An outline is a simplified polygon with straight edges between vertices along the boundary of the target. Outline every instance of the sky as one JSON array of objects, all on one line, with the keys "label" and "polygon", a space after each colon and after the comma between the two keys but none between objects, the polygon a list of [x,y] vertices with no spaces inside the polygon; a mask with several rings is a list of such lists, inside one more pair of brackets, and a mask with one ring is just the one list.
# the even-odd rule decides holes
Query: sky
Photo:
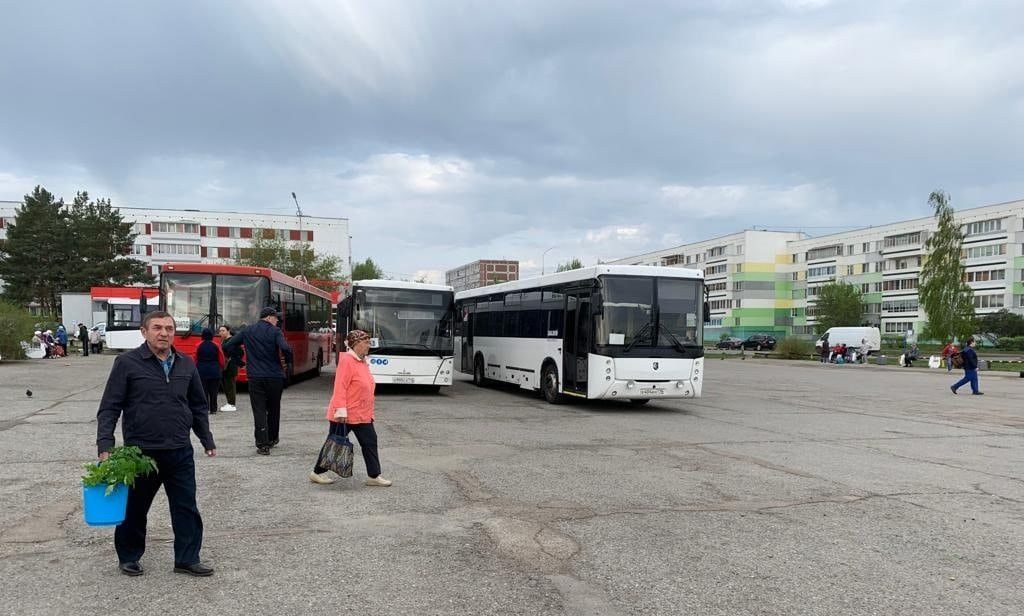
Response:
[{"label": "sky", "polygon": [[0,200],[19,200],[38,183],[68,200],[80,189],[121,206],[294,213],[293,190],[305,214],[349,218],[355,260],[371,257],[393,278],[443,280],[444,270],[481,258],[517,258],[526,277],[561,263],[579,257],[587,265],[755,227],[821,234],[929,215],[926,198],[933,189],[945,189],[958,209],[1024,198],[1024,12],[1017,1],[781,0],[658,1],[236,0],[230,2],[0,1]]}]

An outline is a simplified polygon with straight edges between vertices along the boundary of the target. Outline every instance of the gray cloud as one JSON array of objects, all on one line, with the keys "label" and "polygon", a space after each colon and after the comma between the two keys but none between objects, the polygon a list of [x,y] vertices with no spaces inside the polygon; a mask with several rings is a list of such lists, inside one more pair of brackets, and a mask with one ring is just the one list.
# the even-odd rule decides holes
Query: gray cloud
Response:
[{"label": "gray cloud", "polygon": [[842,226],[924,215],[927,192],[943,186],[961,207],[1020,197],[1024,108],[1022,13],[1013,2],[832,2],[821,0],[698,3],[650,2],[628,7],[614,2],[353,2],[261,2],[148,4],[10,3],[0,28],[0,82],[10,85],[0,109],[0,199],[16,199],[38,181],[66,195],[81,187],[128,205],[292,212],[288,194],[295,189],[308,212],[346,216],[353,222],[356,257],[372,255],[398,274],[438,270],[480,257],[504,256],[535,262],[546,247],[594,261],[759,225]]}]

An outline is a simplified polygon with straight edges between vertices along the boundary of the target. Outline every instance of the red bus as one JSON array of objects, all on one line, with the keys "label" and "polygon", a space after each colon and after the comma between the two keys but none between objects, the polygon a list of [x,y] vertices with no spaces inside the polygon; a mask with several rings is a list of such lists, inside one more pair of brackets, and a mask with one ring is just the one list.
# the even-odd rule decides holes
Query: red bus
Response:
[{"label": "red bus", "polygon": [[[294,374],[310,373],[319,374],[321,367],[330,360],[332,344],[330,294],[311,285],[268,268],[198,263],[172,263],[162,266],[160,281],[160,307],[172,315],[176,323],[175,347],[183,353],[192,354],[201,340],[202,329],[208,327],[215,332],[222,325],[227,325],[234,331],[257,322],[262,307],[274,305],[285,317],[278,323],[294,353]],[[247,379],[243,368],[239,373],[238,380],[243,382]]]}]

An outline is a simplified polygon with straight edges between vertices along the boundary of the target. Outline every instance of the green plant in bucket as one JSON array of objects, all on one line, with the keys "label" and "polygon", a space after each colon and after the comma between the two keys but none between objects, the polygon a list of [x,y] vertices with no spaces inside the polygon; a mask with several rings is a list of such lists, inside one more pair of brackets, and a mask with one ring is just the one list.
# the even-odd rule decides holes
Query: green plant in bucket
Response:
[{"label": "green plant in bucket", "polygon": [[156,462],[151,457],[144,455],[139,447],[133,446],[121,446],[111,449],[109,457],[104,461],[85,464],[86,474],[82,476],[83,487],[91,487],[106,484],[107,486],[105,494],[109,496],[118,484],[122,483],[132,488],[137,477],[149,474],[157,470]]}]

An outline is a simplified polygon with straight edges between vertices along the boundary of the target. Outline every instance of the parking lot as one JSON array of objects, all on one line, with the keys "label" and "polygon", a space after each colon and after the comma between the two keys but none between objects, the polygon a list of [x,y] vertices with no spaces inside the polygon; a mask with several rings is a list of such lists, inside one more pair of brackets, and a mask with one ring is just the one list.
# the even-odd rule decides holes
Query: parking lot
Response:
[{"label": "parking lot", "polygon": [[285,391],[281,444],[270,457],[255,456],[248,400],[240,395],[239,412],[212,417],[219,456],[197,461],[200,506],[206,526],[203,558],[218,570],[212,579],[196,579],[173,574],[167,502],[161,494],[151,512],[146,576],[128,579],[117,572],[111,531],[82,523],[78,480],[81,464],[95,457],[95,413],[112,356],[0,364],[0,479],[0,575],[5,612],[13,614],[341,614],[1019,614],[1024,545],[1024,417],[1019,396],[1024,380],[982,373],[984,396],[950,395],[946,371],[908,371],[874,366],[825,366],[809,362],[708,360],[703,399],[655,402],[641,408],[619,403],[546,404],[537,396],[501,388],[476,388],[464,379],[438,396],[390,389],[378,395],[377,420],[385,476],[396,482],[390,489],[362,486],[362,459],[356,455],[356,479],[318,487],[306,478],[327,429],[323,414],[333,375],[304,382]]}]

